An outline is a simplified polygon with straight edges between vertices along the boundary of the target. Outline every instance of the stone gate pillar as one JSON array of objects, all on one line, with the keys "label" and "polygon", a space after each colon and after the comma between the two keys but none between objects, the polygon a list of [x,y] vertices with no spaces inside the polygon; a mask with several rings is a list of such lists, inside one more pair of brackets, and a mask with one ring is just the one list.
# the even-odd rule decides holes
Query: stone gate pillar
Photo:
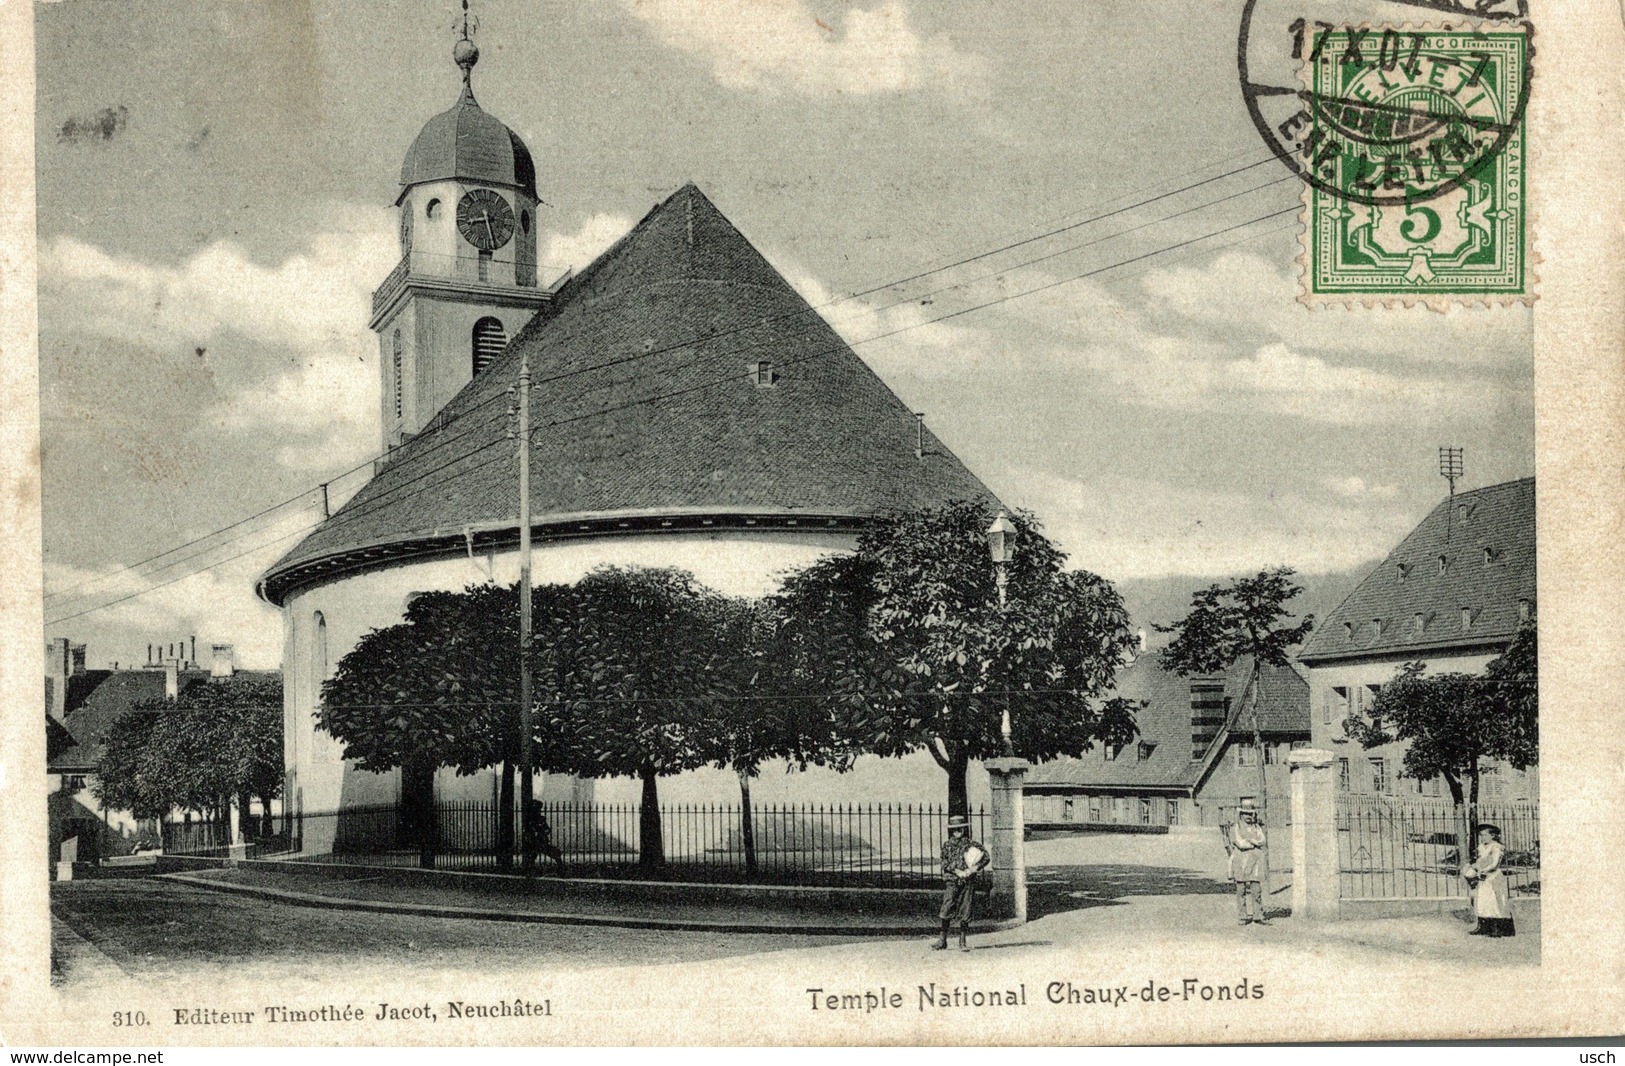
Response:
[{"label": "stone gate pillar", "polygon": [[1337,782],[1333,768],[1334,754],[1328,751],[1305,748],[1289,752],[1293,866],[1292,917],[1317,921],[1336,920],[1339,916],[1339,861],[1336,821]]},{"label": "stone gate pillar", "polygon": [[1024,923],[1027,917],[1027,897],[1025,876],[1023,783],[1032,764],[1021,758],[998,758],[984,761],[984,766],[989,775],[992,802],[990,836],[984,843],[990,849],[991,861],[988,872],[992,882],[991,905],[992,917]]}]

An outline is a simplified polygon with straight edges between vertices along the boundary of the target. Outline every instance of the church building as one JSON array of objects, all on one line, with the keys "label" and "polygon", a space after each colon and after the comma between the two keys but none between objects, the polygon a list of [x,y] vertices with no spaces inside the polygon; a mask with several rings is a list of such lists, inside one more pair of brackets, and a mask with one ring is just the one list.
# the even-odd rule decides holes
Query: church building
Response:
[{"label": "church building", "polygon": [[[463,81],[455,105],[427,122],[405,156],[397,201],[402,258],[374,295],[371,325],[380,338],[382,458],[368,484],[260,577],[258,592],[284,613],[287,805],[311,813],[398,799],[398,776],[367,774],[345,764],[340,743],[313,725],[322,683],[364,633],[399,622],[413,594],[518,578],[518,465],[510,410],[522,356],[531,366],[533,567],[536,582],[572,582],[599,564],[681,567],[724,594],[757,595],[771,591],[786,572],[854,546],[857,533],[881,516],[992,493],[935,437],[693,183],[668,195],[593,263],[549,287],[537,284],[537,167],[523,141],[475,100],[471,75],[480,53],[466,35],[453,50]],[[764,774],[755,791],[760,801],[944,801],[946,778],[924,752],[903,760],[866,759],[854,773]],[[662,801],[738,801],[732,775],[703,771],[661,781]],[[545,776],[542,798],[636,802],[636,781],[582,782]],[[495,775],[458,778],[447,769],[436,782],[442,798],[491,798]],[[986,794],[985,775],[972,768],[972,804]]]}]

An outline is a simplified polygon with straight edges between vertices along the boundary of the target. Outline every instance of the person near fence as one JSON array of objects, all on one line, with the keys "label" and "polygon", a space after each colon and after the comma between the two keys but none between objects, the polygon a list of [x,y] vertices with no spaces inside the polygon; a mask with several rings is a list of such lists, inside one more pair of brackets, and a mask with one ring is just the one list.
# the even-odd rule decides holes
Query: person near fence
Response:
[{"label": "person near fence", "polygon": [[553,842],[551,825],[541,807],[540,800],[532,800],[530,809],[536,844],[537,852],[551,859],[555,865],[557,876],[565,876],[565,863],[561,849]]},{"label": "person near fence", "polygon": [[1229,873],[1235,885],[1239,924],[1244,925],[1254,922],[1264,925],[1270,924],[1263,903],[1262,885],[1268,870],[1266,831],[1259,821],[1259,812],[1252,798],[1243,797],[1237,811],[1237,820],[1225,834],[1229,863]]},{"label": "person near fence", "polygon": [[939,914],[940,932],[933,950],[947,950],[950,925],[957,919],[959,926],[959,946],[961,951],[970,951],[967,938],[972,909],[972,900],[977,876],[992,861],[987,849],[972,839],[969,818],[965,815],[952,815],[948,823],[948,834],[941,851],[944,894]]},{"label": "person near fence", "polygon": [[1490,823],[1479,826],[1476,862],[1461,872],[1473,889],[1474,907],[1477,922],[1475,928],[1470,934],[1491,937],[1513,937],[1515,932],[1506,877],[1501,867],[1504,859],[1500,828]]}]

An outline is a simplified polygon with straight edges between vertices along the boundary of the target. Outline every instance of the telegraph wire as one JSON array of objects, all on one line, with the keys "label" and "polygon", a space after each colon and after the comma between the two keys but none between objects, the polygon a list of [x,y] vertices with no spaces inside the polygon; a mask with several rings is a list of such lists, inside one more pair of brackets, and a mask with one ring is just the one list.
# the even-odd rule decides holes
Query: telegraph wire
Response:
[{"label": "telegraph wire", "polygon": [[[786,361],[780,366],[786,366],[835,353],[846,347],[853,347],[891,337],[908,331],[954,318],[1065,284],[1093,276],[1182,248],[1274,217],[1297,212],[1298,208],[1294,207],[1260,216],[1189,240],[1158,248],[1146,253],[1015,293],[1010,294],[966,308],[931,318],[924,321],[903,326],[894,330],[850,342],[843,341],[838,345]],[[484,445],[468,450],[445,462],[427,470],[401,485],[393,486],[374,498],[364,502],[361,509],[343,512],[348,519],[360,517],[386,504],[396,503],[416,493],[403,497],[398,495],[399,491],[449,467],[457,464],[500,444],[507,443],[506,438],[499,438]],[[1220,178],[1251,169],[1261,164],[1254,163],[1196,183],[1185,188],[1145,199],[1122,209],[1093,216],[1089,219],[1057,229],[1047,234],[1014,242],[995,250],[966,258],[962,263],[974,262],[1006,250],[1031,244],[1048,236],[1078,228],[1095,221],[1164,199],[1178,192],[1210,183]],[[534,433],[561,425],[565,425],[670,398],[688,394],[710,388],[720,384],[734,381],[737,375],[726,376],[683,389],[661,394],[655,394],[625,403],[587,412],[571,418],[552,421],[537,427]],[[289,499],[233,524],[158,554],[138,563],[130,564],[118,571],[86,582],[80,582],[75,588],[91,583],[110,580],[128,571],[133,570],[193,545],[201,543],[232,529],[268,515],[308,496],[316,490],[312,489],[303,492]],[[221,565],[296,535],[316,528],[324,523],[317,522],[296,532],[259,545],[191,572],[115,599],[106,603],[51,620],[48,624],[55,624],[109,607],[182,579],[195,573]],[[1012,270],[1072,251],[1166,221],[1279,183],[1282,179],[1219,198],[1219,199],[1132,227],[1119,233],[1081,244],[1008,268]],[[638,352],[632,357],[607,361],[591,367],[582,368],[549,378],[541,378],[538,383],[557,380],[593,369],[598,369],[642,358],[648,358],[661,352],[659,351]],[[505,396],[506,392],[495,392],[490,396],[480,401],[465,410],[440,420],[441,427],[466,419],[477,411]],[[921,273],[895,283],[891,286],[880,286],[852,296],[830,301],[820,306],[826,307],[843,300],[873,293],[951,268],[957,264]],[[719,332],[710,337],[685,342],[668,346],[660,351],[669,351],[687,347],[711,339],[758,328],[760,324],[754,323],[750,326]],[[474,433],[490,419],[452,437],[438,439],[431,444],[428,453],[451,444]],[[389,454],[372,458],[356,465],[326,483],[330,484],[363,469]],[[188,560],[258,531],[254,530],[227,541],[209,547],[186,558]],[[810,307],[781,317],[798,317],[817,309]],[[984,277],[956,285],[943,287],[947,289],[960,288],[986,278]],[[178,560],[159,568],[158,572],[187,560]],[[618,388],[636,377],[614,383]],[[68,589],[60,593],[54,593],[53,598],[65,595]],[[817,324],[830,328],[820,319]],[[739,351],[750,351],[748,347]],[[887,308],[880,308],[875,311],[881,311]]]}]

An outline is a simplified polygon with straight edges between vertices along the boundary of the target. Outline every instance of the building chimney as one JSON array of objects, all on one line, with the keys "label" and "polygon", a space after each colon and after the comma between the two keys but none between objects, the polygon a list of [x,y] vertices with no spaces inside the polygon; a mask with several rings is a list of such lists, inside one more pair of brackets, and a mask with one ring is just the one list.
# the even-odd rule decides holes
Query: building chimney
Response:
[{"label": "building chimney", "polygon": [[87,646],[83,644],[71,644],[69,650],[69,675],[81,675],[85,673],[87,668]]},{"label": "building chimney", "polygon": [[179,660],[171,658],[164,663],[165,695],[167,699],[174,700],[178,699],[179,691],[179,682],[180,664]]},{"label": "building chimney", "polygon": [[234,675],[234,646],[230,644],[212,644],[212,653],[211,678],[228,678]]},{"label": "building chimney", "polygon": [[190,636],[190,649],[189,662],[195,667],[199,661],[197,657],[197,642],[195,634]]},{"label": "building chimney", "polygon": [[66,693],[71,659],[68,641],[64,638],[55,638],[46,643],[45,673],[47,713],[61,724],[65,715]]}]

